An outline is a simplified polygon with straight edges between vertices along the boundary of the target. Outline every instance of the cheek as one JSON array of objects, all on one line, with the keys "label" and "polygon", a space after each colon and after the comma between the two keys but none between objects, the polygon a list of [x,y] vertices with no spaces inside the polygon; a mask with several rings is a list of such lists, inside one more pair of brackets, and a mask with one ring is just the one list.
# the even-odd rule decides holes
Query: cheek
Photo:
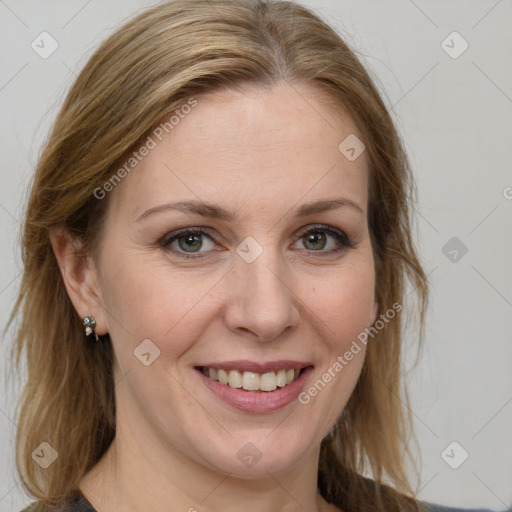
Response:
[{"label": "cheek", "polygon": [[316,282],[307,304],[312,311],[309,317],[316,340],[320,335],[322,343],[318,343],[314,351],[317,357],[318,364],[314,376],[299,396],[298,401],[308,412],[309,417],[315,418],[315,428],[319,441],[326,435],[345,407],[359,378],[366,354],[366,345],[358,338],[371,323],[371,314],[374,303],[374,281],[373,262],[371,257],[363,260],[355,260],[334,272],[327,278]]},{"label": "cheek", "polygon": [[370,257],[368,264],[360,264],[348,265],[332,273],[321,282],[316,282],[313,286],[313,291],[306,302],[318,317],[319,321],[324,323],[326,328],[330,328],[331,334],[335,336],[334,345],[344,345],[348,337],[356,337],[363,330],[371,324],[371,319],[375,297],[374,293],[375,283],[373,265]]},{"label": "cheek", "polygon": [[113,340],[122,340],[123,348],[128,342],[133,350],[143,339],[149,339],[163,352],[172,352],[174,359],[189,348],[190,342],[204,328],[208,301],[208,291],[219,277],[205,276],[201,277],[181,269],[174,269],[164,263],[155,265],[147,265],[147,255],[136,254],[132,255],[127,254],[120,258],[105,259],[106,268],[104,285],[102,289],[105,309],[109,318],[109,330]]}]

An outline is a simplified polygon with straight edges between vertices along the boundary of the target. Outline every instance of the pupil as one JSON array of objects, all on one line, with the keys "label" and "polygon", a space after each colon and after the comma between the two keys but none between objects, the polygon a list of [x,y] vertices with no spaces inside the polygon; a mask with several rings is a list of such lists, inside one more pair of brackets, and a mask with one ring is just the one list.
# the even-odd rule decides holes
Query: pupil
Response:
[{"label": "pupil", "polygon": [[[180,248],[186,251],[189,249],[200,249],[202,245],[201,238],[200,240],[200,235],[192,234],[193,235],[188,235],[181,237],[180,236],[179,242]],[[184,240],[186,245],[186,246],[181,245],[182,240]],[[192,251],[187,251],[190,252],[194,252]]]},{"label": "pupil", "polygon": [[306,240],[305,245],[309,244],[310,242],[312,243],[314,247],[312,248],[317,249],[321,249],[324,247],[325,243],[325,234],[321,233],[314,233],[306,235]]}]

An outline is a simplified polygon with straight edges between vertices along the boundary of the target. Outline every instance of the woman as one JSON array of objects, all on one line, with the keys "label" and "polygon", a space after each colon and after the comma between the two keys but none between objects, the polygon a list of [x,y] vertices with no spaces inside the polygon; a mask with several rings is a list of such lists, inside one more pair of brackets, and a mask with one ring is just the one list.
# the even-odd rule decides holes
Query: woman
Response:
[{"label": "woman", "polygon": [[400,357],[405,283],[410,279],[418,299],[420,327],[427,300],[427,281],[411,239],[409,203],[414,191],[407,159],[393,123],[366,71],[338,35],[309,10],[290,2],[176,0],[144,12],[112,35],[93,55],[69,92],[37,166],[27,211],[23,239],[24,277],[13,314],[21,314],[15,349],[19,361],[26,356],[28,379],[20,407],[16,462],[25,489],[38,500],[29,510],[231,510],[272,510],[349,511],[447,510],[416,501],[404,468],[409,417],[400,396]]}]

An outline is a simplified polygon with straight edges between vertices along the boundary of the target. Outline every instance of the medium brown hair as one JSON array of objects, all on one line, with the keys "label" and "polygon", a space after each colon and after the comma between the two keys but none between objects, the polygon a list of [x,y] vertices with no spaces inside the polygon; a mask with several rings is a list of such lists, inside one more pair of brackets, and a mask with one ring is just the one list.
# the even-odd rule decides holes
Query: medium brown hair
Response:
[{"label": "medium brown hair", "polygon": [[[22,235],[23,280],[9,324],[19,315],[12,355],[18,366],[25,361],[28,377],[19,403],[16,465],[25,490],[39,500],[42,508],[69,500],[82,478],[103,455],[115,436],[115,401],[112,368],[112,344],[107,334],[100,343],[89,344],[78,316],[66,292],[49,237],[51,227],[62,226],[83,241],[83,253],[96,254],[109,199],[98,200],[93,193],[109,179],[126,156],[138,146],[162,118],[189,99],[222,88],[246,84],[268,88],[279,82],[314,84],[351,115],[364,141],[369,173],[368,221],[376,270],[376,296],[381,314],[393,308],[393,304],[404,304],[407,280],[416,294],[420,340],[427,301],[427,280],[418,258],[411,233],[411,207],[415,191],[408,160],[393,121],[370,76],[348,45],[319,17],[297,3],[287,1],[215,0],[174,0],[145,11],[113,33],[92,56],[70,89],[41,154],[30,191]],[[362,371],[354,391],[332,434],[322,441],[318,479],[321,495],[344,510],[412,510],[417,508],[405,467],[411,421],[407,394],[402,390],[401,357],[404,317],[399,313],[370,340]],[[58,459],[45,470],[32,461],[31,452],[45,440],[58,451]]]}]

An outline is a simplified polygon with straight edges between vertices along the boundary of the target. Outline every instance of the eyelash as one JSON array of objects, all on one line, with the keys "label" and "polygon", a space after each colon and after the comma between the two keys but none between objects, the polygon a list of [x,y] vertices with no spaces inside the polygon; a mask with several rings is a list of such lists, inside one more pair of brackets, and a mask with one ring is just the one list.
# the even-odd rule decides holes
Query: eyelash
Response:
[{"label": "eyelash", "polygon": [[[205,253],[188,253],[174,250],[169,248],[172,242],[185,235],[202,235],[206,236],[216,243],[220,242],[209,232],[202,228],[186,228],[167,235],[160,240],[159,244],[165,249],[167,249],[185,259],[200,259],[205,257]],[[337,248],[326,251],[320,250],[316,251],[312,250],[308,251],[312,253],[318,252],[321,255],[330,254],[338,252],[345,248],[354,248],[354,242],[343,232],[326,225],[316,224],[301,231],[298,235],[299,239],[309,234],[321,232],[327,233],[335,238],[341,246]]]}]

